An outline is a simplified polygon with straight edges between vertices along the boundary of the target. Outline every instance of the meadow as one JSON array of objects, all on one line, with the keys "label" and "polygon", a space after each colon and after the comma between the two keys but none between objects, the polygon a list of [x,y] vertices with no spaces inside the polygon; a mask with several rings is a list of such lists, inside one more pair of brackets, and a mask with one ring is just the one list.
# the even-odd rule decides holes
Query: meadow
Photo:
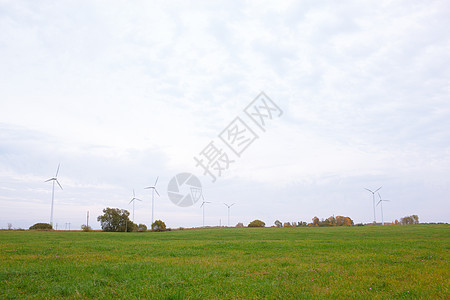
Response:
[{"label": "meadow", "polygon": [[350,298],[354,299],[401,298],[449,299],[449,269],[450,225],[409,225],[401,226],[263,228],[225,228],[182,230],[165,232],[127,233],[40,231],[0,231],[0,299],[31,298],[103,298],[196,299],[309,299]]}]

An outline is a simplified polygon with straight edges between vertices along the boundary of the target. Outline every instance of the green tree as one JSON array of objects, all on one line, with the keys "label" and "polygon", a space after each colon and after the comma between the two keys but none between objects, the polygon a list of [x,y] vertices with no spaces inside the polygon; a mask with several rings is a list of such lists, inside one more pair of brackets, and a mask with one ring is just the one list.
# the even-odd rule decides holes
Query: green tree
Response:
[{"label": "green tree", "polygon": [[158,232],[165,231],[166,229],[166,225],[163,221],[159,220],[156,220],[152,225],[152,230]]},{"label": "green tree", "polygon": [[143,232],[147,231],[147,226],[144,224],[139,224],[138,226],[138,230],[139,232]]},{"label": "green tree", "polygon": [[282,223],[278,220],[277,219],[274,223],[276,227],[282,227]]},{"label": "green tree", "polygon": [[419,217],[416,215],[410,215],[412,216],[407,216],[400,219],[400,224],[405,225],[415,224],[419,224]]},{"label": "green tree", "polygon": [[52,225],[47,223],[37,223],[35,224],[30,227],[29,226],[29,230],[52,230]]},{"label": "green tree", "polygon": [[255,220],[251,222],[250,222],[248,226],[249,227],[265,227],[265,223],[263,221],[259,220]]},{"label": "green tree", "polygon": [[130,213],[126,210],[117,208],[108,208],[103,209],[104,215],[98,216],[97,220],[101,223],[102,230],[109,232],[126,232],[124,231],[131,232],[137,230],[137,225],[130,221],[129,217]]}]

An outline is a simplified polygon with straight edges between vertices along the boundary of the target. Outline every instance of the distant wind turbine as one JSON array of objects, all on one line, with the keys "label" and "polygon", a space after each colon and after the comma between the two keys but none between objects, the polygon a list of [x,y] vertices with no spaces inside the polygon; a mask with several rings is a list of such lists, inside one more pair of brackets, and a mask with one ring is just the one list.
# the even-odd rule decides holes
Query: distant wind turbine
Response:
[{"label": "distant wind turbine", "polygon": [[212,202],[205,201],[204,196],[203,198],[203,193],[202,195],[202,199],[203,201],[200,207],[203,208],[203,227],[205,227],[205,205],[206,203],[210,203]]},{"label": "distant wind turbine", "polygon": [[157,190],[156,187],[159,177],[160,176],[158,176],[153,186],[150,186],[143,189],[151,189],[152,191],[152,215],[151,226],[154,222],[154,195],[155,191],[158,196],[160,196],[160,195]]},{"label": "distant wind turbine", "polygon": [[136,199],[138,201],[143,201],[135,197],[135,192],[133,188],[133,198],[130,200],[129,204],[132,203],[133,203],[133,222],[134,224],[134,219],[135,213],[134,215],[135,209],[135,203]]},{"label": "distant wind turbine", "polygon": [[379,199],[379,202],[377,203],[377,207],[380,203],[381,205],[381,209],[382,221],[382,225],[384,225],[383,207],[383,204],[381,203],[386,202],[390,202],[390,200],[388,200],[382,199],[380,193],[378,193],[380,201]]},{"label": "distant wind turbine", "polygon": [[49,179],[44,182],[47,182],[52,181],[52,197],[51,208],[50,225],[53,226],[53,214],[54,198],[54,194],[55,182],[58,184],[62,191],[63,189],[61,185],[57,179],[58,173],[59,173],[60,165],[59,163],[57,169],[55,176],[55,177]]},{"label": "distant wind turbine", "polygon": [[234,203],[230,205],[229,205],[225,203],[224,202],[225,207],[226,205],[228,209],[228,226],[230,226],[230,210],[231,206],[232,206],[236,203]]},{"label": "distant wind turbine", "polygon": [[374,194],[382,188],[382,186],[380,187],[374,191],[373,191],[369,189],[365,188],[365,190],[370,191],[368,192],[372,193],[373,197],[373,203],[374,219],[374,224],[376,224],[376,214],[375,203],[375,199]]}]

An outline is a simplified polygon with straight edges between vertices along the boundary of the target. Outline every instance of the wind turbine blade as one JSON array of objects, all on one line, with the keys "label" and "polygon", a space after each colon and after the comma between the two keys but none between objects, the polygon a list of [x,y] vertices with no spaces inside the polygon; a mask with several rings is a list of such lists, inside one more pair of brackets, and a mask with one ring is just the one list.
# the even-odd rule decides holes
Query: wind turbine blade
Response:
[{"label": "wind turbine blade", "polygon": [[63,189],[58,180],[56,178],[55,180],[57,184],[58,184],[61,189],[62,191]]},{"label": "wind turbine blade", "polygon": [[204,206],[203,205],[206,203],[204,202],[203,201],[200,207],[200,208]]},{"label": "wind turbine blade", "polygon": [[234,203],[230,205],[230,207],[234,205],[236,203]]},{"label": "wind turbine blade", "polygon": [[57,177],[57,176],[59,172],[60,167],[60,163],[59,162],[57,169],[55,177]]},{"label": "wind turbine blade", "polygon": [[135,192],[133,188],[133,198],[135,198]]},{"label": "wind turbine blade", "polygon": [[365,188],[365,190],[370,191],[368,192],[375,193],[369,189]]},{"label": "wind turbine blade", "polygon": [[381,196],[379,192],[377,193],[378,195],[380,200],[381,200]]},{"label": "wind turbine blade", "polygon": [[154,186],[156,187],[159,177],[160,176],[158,176],[155,182]]},{"label": "wind turbine blade", "polygon": [[374,191],[376,192],[382,188],[382,186],[381,186],[376,190]]},{"label": "wind turbine blade", "polygon": [[140,199],[136,198],[134,199],[142,202],[142,200]]},{"label": "wind turbine blade", "polygon": [[384,200],[379,200],[377,204],[377,207],[382,201]]},{"label": "wind turbine blade", "polygon": [[131,204],[134,200],[134,198],[130,200],[129,204]]},{"label": "wind turbine blade", "polygon": [[54,178],[50,178],[52,179],[49,179],[43,182],[48,182],[54,180]]},{"label": "wind turbine blade", "polygon": [[155,187],[154,189],[155,191],[158,196],[160,196],[160,195],[156,189]]}]

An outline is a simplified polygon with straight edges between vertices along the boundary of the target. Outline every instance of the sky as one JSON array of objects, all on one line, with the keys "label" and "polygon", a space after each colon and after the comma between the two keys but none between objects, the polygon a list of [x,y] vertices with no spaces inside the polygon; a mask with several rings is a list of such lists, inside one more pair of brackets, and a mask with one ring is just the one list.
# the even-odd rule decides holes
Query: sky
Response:
[{"label": "sky", "polygon": [[[59,229],[79,229],[90,212],[89,226],[100,229],[97,218],[105,207],[126,209],[132,213],[133,188],[136,196],[134,222],[151,225],[152,193],[144,189],[159,179],[154,200],[154,219],[161,219],[171,228],[203,226],[202,199],[187,208],[176,205],[169,199],[168,184],[179,173],[190,173],[200,180],[205,201],[204,214],[206,226],[228,225],[227,207],[223,203],[234,204],[230,210],[230,226],[260,218],[270,227],[276,219],[285,222],[311,222],[312,217],[326,218],[333,215],[349,216],[357,223],[371,223],[374,218],[372,194],[364,189],[378,189],[383,199],[383,216],[386,223],[416,213],[421,222],[450,222],[450,3],[445,1],[133,1],[19,1],[0,0],[0,211],[0,228],[27,228],[36,222],[50,222],[52,183],[43,181],[53,177],[60,163],[58,179],[64,189],[55,188],[53,224]],[[214,145],[221,155],[219,162],[232,161],[214,181],[194,159],[208,152],[208,145]],[[246,148],[237,156],[226,143],[237,118],[248,129],[236,140]],[[246,108],[253,109],[263,99],[278,111],[260,107],[265,123],[263,129],[245,113]],[[376,209],[376,220],[381,223],[381,204]]]}]

